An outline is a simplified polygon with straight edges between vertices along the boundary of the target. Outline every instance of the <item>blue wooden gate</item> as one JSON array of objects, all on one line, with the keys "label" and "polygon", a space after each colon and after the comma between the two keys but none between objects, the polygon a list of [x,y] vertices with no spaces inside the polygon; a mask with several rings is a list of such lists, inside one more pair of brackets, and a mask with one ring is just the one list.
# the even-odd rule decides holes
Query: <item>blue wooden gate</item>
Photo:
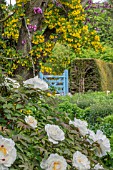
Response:
[{"label": "blue wooden gate", "polygon": [[64,73],[61,75],[55,75],[57,76],[53,75],[43,75],[40,71],[39,74],[39,78],[45,81],[47,82],[45,83],[48,83],[50,89],[51,87],[55,88],[56,92],[59,94],[63,95],[67,95],[68,93],[68,70],[64,70]]}]

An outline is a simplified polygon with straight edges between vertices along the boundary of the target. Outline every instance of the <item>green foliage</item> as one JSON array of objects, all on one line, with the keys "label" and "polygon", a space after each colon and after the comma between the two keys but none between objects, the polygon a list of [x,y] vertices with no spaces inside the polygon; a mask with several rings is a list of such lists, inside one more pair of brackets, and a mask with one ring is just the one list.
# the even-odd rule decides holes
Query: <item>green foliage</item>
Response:
[{"label": "green foliage", "polygon": [[[57,110],[58,108],[62,109],[67,112],[68,111],[69,111],[68,114],[70,117],[73,117],[73,114],[76,112],[76,117],[81,119],[83,120],[87,120],[89,124],[90,129],[92,129],[95,131],[98,129],[102,130],[110,140],[111,146],[111,152],[106,156],[102,159],[102,160],[108,168],[108,169],[113,168],[113,128],[113,93],[111,93],[108,95],[104,92],[88,92],[83,94],[81,93],[77,93],[74,95],[70,97],[69,96],[63,97],[58,98]],[[73,112],[73,108],[76,108],[76,110],[77,111]]]},{"label": "green foliage", "polygon": [[[17,159],[13,167],[13,169],[28,169],[32,170],[37,164],[37,160],[39,159],[40,160],[39,154],[38,152],[36,157],[36,148],[34,147],[36,142],[38,143],[39,139],[42,134],[41,129],[43,126],[43,121],[40,125],[39,129],[36,130],[36,132],[25,123],[25,115],[29,115],[29,114],[34,116],[34,114],[37,119],[42,119],[40,118],[44,116],[45,111],[45,107],[42,106],[42,105],[44,101],[43,97],[41,100],[40,96],[43,96],[43,93],[39,91],[26,89],[23,87],[19,89],[14,91],[10,91],[3,96],[1,93],[0,100],[0,134],[4,136],[5,137],[11,138],[15,141],[16,145],[17,153]],[[36,139],[34,138],[37,133],[38,137]],[[43,112],[43,116],[42,115]]]},{"label": "green foliage", "polygon": [[81,108],[82,109],[84,109],[90,106],[90,105],[95,103],[95,102],[93,98],[89,98],[84,96],[83,97],[81,96],[77,101],[77,106]]},{"label": "green foliage", "polygon": [[80,113],[83,111],[78,107],[76,106],[78,105],[71,103],[70,103],[67,101],[64,102],[59,104],[59,112],[63,113],[62,112],[62,111],[67,113],[67,114],[71,119],[75,119],[74,118],[76,115],[76,113]]},{"label": "green foliage", "polygon": [[103,52],[99,52],[99,51],[96,52],[92,49],[86,49],[88,50],[84,49],[83,48],[81,55],[80,54],[79,58],[91,58],[100,59],[104,61],[113,63],[113,52],[112,54],[113,47],[110,45],[106,43],[107,44],[103,44]]},{"label": "green foliage", "polygon": [[[70,48],[75,53],[74,58],[77,54],[81,54],[82,48],[89,49],[87,48],[92,48],[96,50],[102,51],[103,49],[96,31],[94,30],[90,30],[87,25],[84,25],[85,17],[84,10],[80,1],[76,0],[72,1],[65,0],[61,0],[57,6],[57,2],[47,1],[46,5],[41,5],[41,1],[39,5],[37,0],[34,4],[34,0],[28,1],[30,0],[16,0],[15,6],[9,5],[7,6],[1,3],[0,6],[2,10],[2,20],[0,21],[2,29],[1,28],[0,49],[0,54],[1,56],[0,61],[6,70],[8,75],[12,76],[18,73],[25,78],[26,72],[32,72],[32,68],[36,75],[40,69],[43,73],[44,72],[52,73],[53,72],[57,74],[63,72],[64,69],[68,67],[71,60],[72,60],[73,56],[70,51]],[[42,12],[40,14],[33,9],[38,6]],[[56,42],[61,43],[59,49],[54,48]],[[53,49],[55,56],[51,53]]]},{"label": "green foliage", "polygon": [[62,109],[67,112],[70,111],[70,116],[76,113],[76,115],[79,119],[80,118],[87,120],[90,126],[90,127],[94,127],[95,123],[96,123],[100,124],[101,118],[103,118],[105,117],[106,122],[104,121],[106,123],[110,123],[108,122],[107,121],[107,117],[105,116],[108,116],[108,120],[109,120],[109,116],[107,115],[110,115],[110,118],[113,113],[113,94],[111,93],[107,96],[108,95],[104,92],[89,92],[84,94],[80,93],[80,94],[78,93],[70,97],[68,95],[65,100],[64,96],[59,99],[59,104],[56,106],[61,109]]},{"label": "green foliage", "polygon": [[104,60],[105,61],[113,63],[113,54],[112,53],[113,47],[108,44],[107,44],[103,47],[105,48],[102,54],[100,54],[100,59]]},{"label": "green foliage", "polygon": [[78,54],[74,53],[68,45],[65,46],[65,45],[58,43],[56,43],[56,44],[52,51],[52,55],[51,58],[48,58],[47,62],[43,64],[45,66],[43,67],[51,68],[53,73],[58,74],[59,74],[63,73],[64,69],[69,69],[71,68],[70,63],[72,63],[75,58],[90,59],[99,59],[106,62],[113,63],[113,55],[112,50],[113,52],[113,47],[110,45],[106,43],[107,44],[103,44],[103,51],[99,52],[101,51],[96,51],[93,49],[92,48],[86,49],[83,48],[81,52],[81,54]]},{"label": "green foliage", "polygon": [[85,9],[86,17],[86,23],[92,31],[93,30],[95,29],[97,31],[100,38],[100,41],[108,44],[112,45],[113,48],[113,40],[112,42],[113,36],[113,21],[112,12],[112,8],[110,8],[110,5],[108,1],[105,1],[105,5],[104,3],[96,4],[92,3],[94,4],[88,4],[88,6],[90,6],[86,11]]},{"label": "green foliage", "polygon": [[59,74],[63,73],[66,68],[67,70],[70,66],[70,63],[73,59],[74,58],[76,57],[74,52],[72,52],[72,50],[68,45],[64,45],[59,43],[56,43],[52,51],[51,57],[47,59],[47,62],[42,64],[45,66],[43,67],[47,67],[52,69],[52,73]]},{"label": "green foliage", "polygon": [[[51,153],[57,153],[62,156],[64,156],[68,163],[68,170],[73,170],[72,165],[72,156],[75,151],[80,151],[88,157],[91,162],[91,167],[95,163],[102,162],[95,156],[94,151],[95,149],[88,143],[86,138],[81,136],[77,128],[73,126],[69,126],[69,120],[75,116],[75,112],[82,111],[77,106],[69,103],[65,101],[64,104],[60,104],[58,109],[56,111],[56,104],[58,101],[53,98],[48,98],[45,92],[39,91],[41,90],[28,89],[24,87],[19,87],[21,88],[10,90],[12,89],[7,89],[7,91],[3,96],[3,93],[0,93],[0,135],[4,136],[4,137],[13,139],[16,145],[17,153],[17,159],[9,170],[41,170],[40,166],[40,162],[41,162],[43,158],[47,158]],[[45,124],[53,124],[57,125],[64,131],[65,135],[65,140],[56,145],[48,141],[48,137],[45,131]],[[38,124],[36,129],[34,129],[25,122],[25,116],[28,116],[29,114],[37,119]],[[66,113],[69,112],[69,114]]]},{"label": "green foliage", "polygon": [[92,125],[93,125],[99,121],[100,119],[101,118],[102,118],[110,114],[113,114],[113,105],[110,104],[105,102],[102,102],[100,106],[100,103],[97,103],[90,106],[89,109],[88,108],[85,112],[84,110],[85,114],[85,119]]}]

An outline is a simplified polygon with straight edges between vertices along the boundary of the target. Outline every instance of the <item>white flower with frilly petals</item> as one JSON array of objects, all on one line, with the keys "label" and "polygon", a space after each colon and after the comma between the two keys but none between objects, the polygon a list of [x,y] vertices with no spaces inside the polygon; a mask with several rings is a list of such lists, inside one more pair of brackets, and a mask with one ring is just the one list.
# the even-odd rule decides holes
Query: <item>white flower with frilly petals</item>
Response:
[{"label": "white flower with frilly petals", "polygon": [[103,166],[98,163],[98,165],[97,163],[94,167],[94,170],[104,170]]},{"label": "white flower with frilly petals", "polygon": [[0,165],[0,170],[9,170],[9,168],[2,165]]},{"label": "white flower with frilly petals", "polygon": [[[30,87],[35,89],[39,88],[37,89],[46,90],[48,89],[48,85],[45,81],[40,79],[39,77],[38,79],[38,76],[33,77],[35,78],[31,78],[25,81],[23,81],[24,88],[25,87]],[[10,88],[15,88],[13,89],[18,88],[20,87],[20,84],[15,80],[8,77],[5,77],[5,79],[4,83],[1,83],[0,86],[6,86]]]},{"label": "white flower with frilly petals", "polygon": [[34,129],[37,127],[37,121],[34,117],[29,115],[30,116],[25,116],[25,122],[29,125]]},{"label": "white flower with frilly petals", "polygon": [[73,124],[76,128],[78,128],[81,134],[81,135],[86,136],[84,135],[88,134],[88,131],[87,127],[88,125],[86,121],[83,121],[79,119],[74,118],[74,121],[69,121],[69,124]]},{"label": "white flower with frilly petals", "polygon": [[[4,138],[3,136],[0,136],[0,165],[2,168],[1,169],[5,170],[5,168],[5,167],[10,167],[16,159],[16,153],[15,144],[13,140],[11,139]],[[7,168],[6,169],[7,170]]]},{"label": "white flower with frilly petals", "polygon": [[19,88],[20,86],[20,84],[15,80],[8,77],[5,77],[5,79],[4,83],[1,83],[0,86],[5,86],[11,89],[13,88],[16,89],[14,88]]},{"label": "white flower with frilly petals", "polygon": [[33,77],[35,78],[31,78],[25,81],[23,81],[24,86],[26,87],[30,87],[35,89],[38,88],[42,90],[47,90],[48,89],[48,85],[45,81],[40,79],[39,77],[38,79],[38,76]]},{"label": "white flower with frilly petals", "polygon": [[89,170],[90,168],[90,162],[86,156],[87,155],[85,155],[78,151],[76,151],[73,155],[73,166],[77,168],[79,170]]},{"label": "white flower with frilly petals", "polygon": [[94,131],[93,131],[89,129],[88,130],[89,139],[86,140],[91,144],[95,142],[93,140],[95,137],[95,135]]},{"label": "white flower with frilly petals", "polygon": [[47,124],[46,126],[45,124],[45,130],[47,133],[49,141],[55,143],[53,144],[58,144],[58,141],[61,141],[65,139],[64,132],[58,127],[60,126]]},{"label": "white flower with frilly petals", "polygon": [[47,170],[66,170],[67,166],[67,163],[63,156],[59,156],[58,154],[51,154],[47,160],[42,160],[41,164],[40,165],[41,168]]},{"label": "white flower with frilly petals", "polygon": [[97,129],[96,135],[93,131],[93,134],[91,130],[89,137],[89,138],[93,140],[93,142],[96,142],[99,146],[101,148],[96,150],[96,155],[100,157],[104,156],[108,153],[106,152],[110,152],[111,148],[110,150],[110,144],[109,139],[105,136],[107,135],[104,135],[102,131],[98,130]]}]

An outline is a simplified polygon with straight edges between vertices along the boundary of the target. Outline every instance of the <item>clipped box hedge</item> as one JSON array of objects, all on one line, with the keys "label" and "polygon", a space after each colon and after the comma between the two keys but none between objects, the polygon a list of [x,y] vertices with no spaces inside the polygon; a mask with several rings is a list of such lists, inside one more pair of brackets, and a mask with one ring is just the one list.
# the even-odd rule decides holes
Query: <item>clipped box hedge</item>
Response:
[{"label": "clipped box hedge", "polygon": [[70,91],[73,95],[75,92],[79,92],[96,91],[106,91],[108,90],[113,91],[113,64],[111,63],[107,63],[103,61],[96,59],[76,59],[71,63],[70,76]]}]

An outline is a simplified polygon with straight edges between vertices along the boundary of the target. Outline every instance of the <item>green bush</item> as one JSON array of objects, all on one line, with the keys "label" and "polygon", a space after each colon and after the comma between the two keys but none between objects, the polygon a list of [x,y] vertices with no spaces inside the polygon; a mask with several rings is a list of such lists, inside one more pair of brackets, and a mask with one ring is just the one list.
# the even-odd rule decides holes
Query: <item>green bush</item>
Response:
[{"label": "green bush", "polygon": [[59,112],[63,113],[62,112],[62,111],[67,113],[67,114],[72,120],[76,115],[77,113],[81,113],[83,111],[78,107],[76,106],[78,105],[71,103],[70,103],[67,101],[64,102],[59,104]]},{"label": "green bush", "polygon": [[79,58],[87,58],[100,59],[107,62],[113,63],[113,52],[112,54],[113,47],[111,45],[107,44],[104,45],[103,43],[103,48],[104,48],[103,52],[99,52],[99,51],[96,52],[92,49],[88,49],[90,50],[83,49],[81,54],[80,54]]},{"label": "green bush", "polygon": [[78,94],[78,93],[70,97],[71,96],[60,97],[56,100],[58,100],[57,105],[57,109],[63,109],[63,111],[66,111],[70,117],[72,117],[74,112],[73,113],[73,109],[77,108],[76,113],[76,117],[81,119],[83,120],[87,120],[89,124],[90,129],[94,130],[95,132],[97,129],[101,129],[104,133],[110,139],[111,147],[111,152],[106,156],[102,159],[102,160],[108,168],[108,169],[113,168],[113,93],[110,93],[107,97],[106,92],[87,92],[89,93],[81,94],[83,93]]},{"label": "green bush", "polygon": [[[94,164],[98,163],[102,164],[101,159],[95,155],[95,149],[97,149],[97,146],[94,142],[94,145],[89,143],[86,136],[82,136],[78,128],[74,127],[73,125],[69,125],[70,117],[68,112],[68,116],[66,113],[68,111],[73,115],[78,109],[77,105],[68,104],[66,101],[64,104],[60,104],[59,108],[56,111],[56,106],[54,107],[48,103],[52,100],[54,103],[54,98],[48,98],[45,91],[45,93],[39,90],[29,89],[30,88],[21,87],[17,89],[8,89],[5,87],[8,90],[3,94],[3,88],[0,94],[0,135],[6,138],[10,138],[15,142],[15,146],[17,151],[17,158],[13,165],[11,166],[10,170],[41,170],[40,164],[43,158],[47,159],[52,153],[56,153],[65,158],[67,162],[67,170],[73,170],[76,168],[72,167],[72,160],[73,154],[77,151],[81,152],[87,156],[91,163],[91,168],[93,168]],[[58,125],[65,135],[65,140],[61,141],[57,144],[54,144],[48,140],[48,136],[44,127],[48,124],[53,125]],[[37,122],[37,126],[35,128],[30,125],[31,124],[26,122],[26,119],[29,115],[34,117]],[[69,106],[65,107],[66,103]],[[0,150],[4,151],[3,149]]]},{"label": "green bush", "polygon": [[113,65],[112,63],[108,63],[101,60],[94,59],[88,58],[82,59],[74,59],[71,64],[70,74],[69,79],[70,77],[70,92],[73,94],[80,92],[82,93],[90,91],[106,91],[108,90],[113,91]]},{"label": "green bush", "polygon": [[94,124],[98,122],[100,118],[104,118],[106,116],[110,114],[113,114],[113,105],[109,104],[105,102],[101,103],[100,105],[100,103],[94,104],[90,106],[88,110],[84,110],[85,116],[85,118],[88,122],[89,123],[93,125]]},{"label": "green bush", "polygon": [[78,107],[82,109],[84,109],[91,106],[91,105],[95,103],[94,99],[92,98],[86,98],[84,97],[79,99],[78,98],[77,102],[76,102]]}]

